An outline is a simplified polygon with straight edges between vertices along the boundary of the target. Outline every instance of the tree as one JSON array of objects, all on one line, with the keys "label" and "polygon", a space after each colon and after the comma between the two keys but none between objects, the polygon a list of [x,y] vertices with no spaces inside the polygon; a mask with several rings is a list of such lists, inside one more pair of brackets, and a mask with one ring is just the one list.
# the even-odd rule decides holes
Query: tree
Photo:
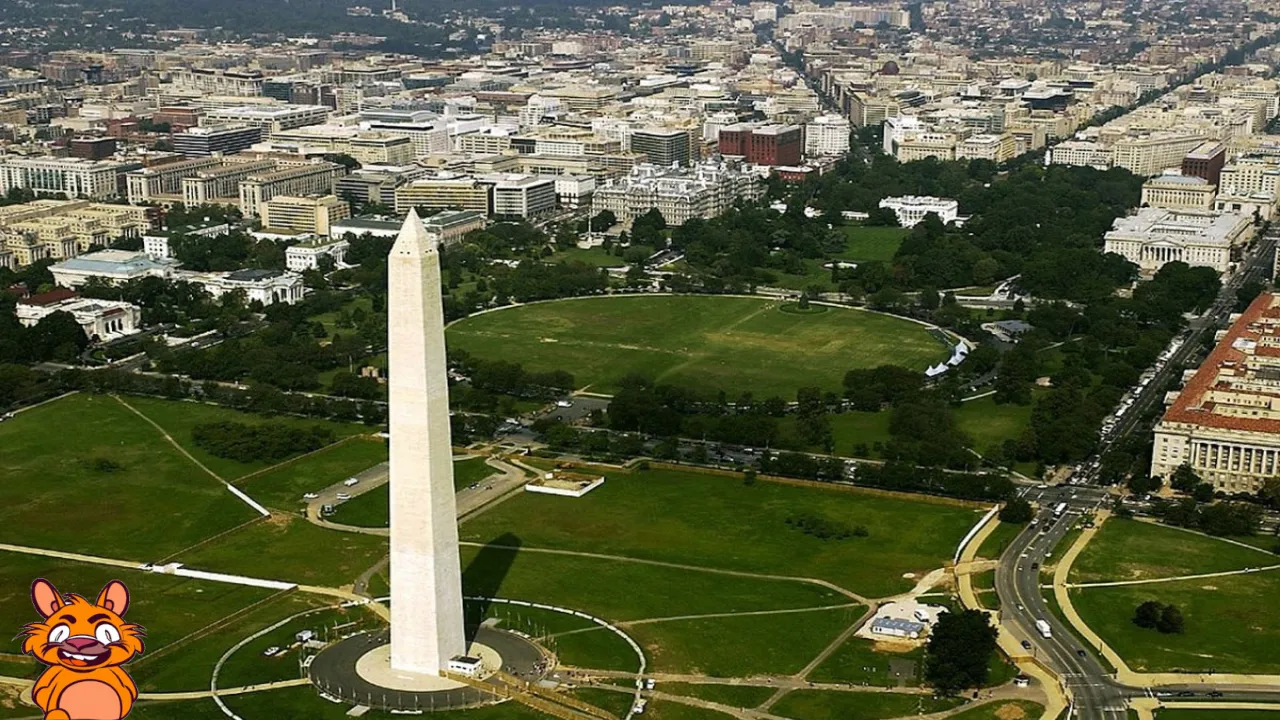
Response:
[{"label": "tree", "polygon": [[1156,625],[1156,628],[1159,632],[1167,634],[1181,634],[1184,629],[1184,619],[1182,613],[1176,606],[1169,604],[1162,609],[1159,620]]},{"label": "tree", "polygon": [[1136,609],[1133,620],[1134,624],[1141,628],[1150,629],[1155,629],[1161,620],[1162,616],[1162,604],[1153,600],[1141,603]]},{"label": "tree", "polygon": [[590,231],[595,232],[603,232],[617,224],[617,219],[614,213],[608,210],[603,210],[590,219],[589,224]]},{"label": "tree", "polygon": [[986,614],[976,610],[966,610],[961,612],[945,613],[939,618],[932,631],[927,648],[925,678],[940,694],[955,695],[967,688],[984,686],[987,682],[990,659],[995,650],[997,634]]},{"label": "tree", "polygon": [[1034,516],[1034,511],[1030,503],[1024,499],[1020,498],[1015,498],[1008,501],[1001,510],[999,514],[999,521],[1014,524],[1024,524],[1030,522]]},{"label": "tree", "polygon": [[1189,492],[1202,483],[1202,478],[1191,468],[1189,464],[1183,464],[1178,467],[1172,475],[1170,484],[1173,489],[1185,492]]}]

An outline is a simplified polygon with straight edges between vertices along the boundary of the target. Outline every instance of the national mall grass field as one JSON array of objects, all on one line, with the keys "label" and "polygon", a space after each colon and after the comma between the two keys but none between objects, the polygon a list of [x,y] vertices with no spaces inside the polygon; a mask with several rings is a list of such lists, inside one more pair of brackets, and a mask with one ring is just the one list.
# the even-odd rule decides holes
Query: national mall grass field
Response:
[{"label": "national mall grass field", "polygon": [[527,305],[466,318],[448,327],[449,346],[481,357],[510,358],[532,371],[569,370],[579,386],[606,393],[616,391],[620,379],[633,372],[661,381],[709,391],[724,390],[733,397],[750,390],[758,399],[776,395],[792,400],[798,388],[809,386],[838,391],[847,370],[892,363],[920,370],[949,356],[947,348],[918,323],[851,308],[815,307],[802,312],[783,302],[756,298],[699,296],[585,298]]}]

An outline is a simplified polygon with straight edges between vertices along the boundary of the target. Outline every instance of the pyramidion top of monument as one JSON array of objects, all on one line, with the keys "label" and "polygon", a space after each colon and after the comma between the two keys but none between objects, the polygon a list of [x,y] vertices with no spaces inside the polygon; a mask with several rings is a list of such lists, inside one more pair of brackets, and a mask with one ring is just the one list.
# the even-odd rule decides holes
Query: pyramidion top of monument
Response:
[{"label": "pyramidion top of monument", "polygon": [[415,209],[410,209],[394,244],[391,250],[392,255],[410,256],[415,257],[438,251],[438,241],[427,232],[422,220]]}]

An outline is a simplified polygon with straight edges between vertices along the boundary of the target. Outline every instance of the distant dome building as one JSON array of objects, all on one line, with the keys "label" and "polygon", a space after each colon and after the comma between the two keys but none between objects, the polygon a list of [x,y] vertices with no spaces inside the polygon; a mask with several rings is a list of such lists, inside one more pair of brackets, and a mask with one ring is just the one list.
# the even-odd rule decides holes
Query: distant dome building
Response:
[{"label": "distant dome building", "polygon": [[885,63],[882,67],[879,74],[895,76],[900,73],[900,69],[896,61],[890,60]]}]

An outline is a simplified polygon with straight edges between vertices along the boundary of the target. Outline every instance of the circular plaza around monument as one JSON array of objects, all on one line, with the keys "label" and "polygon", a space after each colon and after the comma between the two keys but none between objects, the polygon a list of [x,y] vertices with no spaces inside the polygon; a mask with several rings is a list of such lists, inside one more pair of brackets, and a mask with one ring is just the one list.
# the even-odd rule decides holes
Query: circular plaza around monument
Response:
[{"label": "circular plaza around monument", "polygon": [[548,674],[553,665],[552,657],[531,639],[522,634],[485,625],[474,629],[470,636],[466,654],[480,660],[481,669],[466,681],[449,677],[399,672],[390,667],[390,629],[357,634],[334,643],[315,656],[308,669],[308,678],[318,691],[327,697],[354,705],[390,711],[429,712],[475,707],[503,701],[509,697],[507,678],[527,683],[537,682]]},{"label": "circular plaza around monument", "polygon": [[795,312],[794,303],[756,296],[653,295],[599,296],[530,303],[481,313],[453,322],[447,329],[448,346],[481,357],[517,358],[527,371],[570,370],[577,386],[604,393],[616,392],[620,380],[633,373],[664,383],[735,394],[749,389],[758,399],[776,395],[791,399],[800,386],[839,387],[847,370],[873,367],[889,362],[920,371],[949,357],[952,343],[942,331],[912,320],[851,307],[825,305],[827,312]]}]

